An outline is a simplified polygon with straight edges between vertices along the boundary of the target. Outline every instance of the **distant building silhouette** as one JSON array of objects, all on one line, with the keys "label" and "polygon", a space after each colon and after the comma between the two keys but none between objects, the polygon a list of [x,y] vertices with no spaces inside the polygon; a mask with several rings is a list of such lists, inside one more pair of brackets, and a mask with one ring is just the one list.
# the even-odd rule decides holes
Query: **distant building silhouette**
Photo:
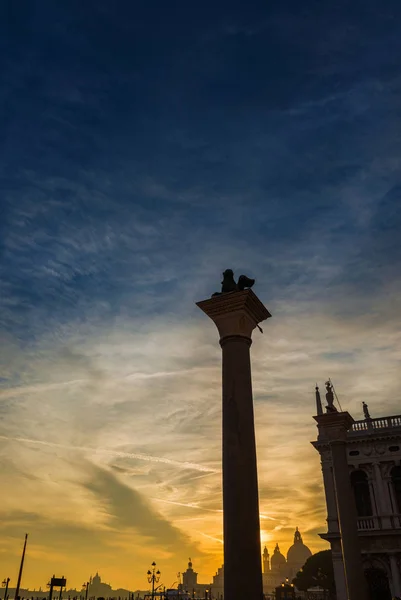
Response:
[{"label": "distant building silhouette", "polygon": [[198,573],[196,573],[193,569],[193,565],[191,559],[192,558],[189,558],[188,567],[186,571],[182,573],[183,577],[183,581],[182,583],[184,590],[189,591],[191,591],[197,587],[197,579]]},{"label": "distant building silhouette", "polygon": [[191,597],[196,598],[205,598],[206,591],[209,597],[211,591],[214,598],[216,596],[213,591],[213,584],[209,583],[206,584],[198,583],[197,579],[198,573],[194,571],[192,562],[190,557],[186,571],[182,573],[182,583],[177,587],[183,592],[187,592]]},{"label": "distant building silhouette", "polygon": [[303,542],[301,534],[297,527],[294,534],[294,542],[287,552],[287,560],[281,552],[277,543],[272,556],[270,557],[267,547],[264,548],[263,555],[263,583],[264,593],[272,593],[275,588],[283,583],[287,578],[290,582],[295,576],[298,571],[302,568],[306,561],[312,554],[309,548]]},{"label": "distant building silhouette", "polygon": [[[94,578],[90,577],[89,581],[88,600],[90,600],[102,598],[106,600],[112,599],[117,600],[135,600],[138,598],[143,598],[150,590],[129,590],[122,588],[112,589],[112,585],[102,582],[100,575],[97,572]],[[20,600],[48,600],[49,594],[49,590],[43,590],[40,586],[38,590],[34,589],[33,590],[21,588],[19,594]],[[63,600],[84,600],[86,593],[85,589],[76,590],[78,589],[69,588],[63,590],[62,595]],[[15,596],[15,588],[9,587],[7,597],[13,600]],[[53,596],[53,599],[60,597],[58,590]]]},{"label": "distant building silhouette", "polygon": [[263,552],[263,573],[269,573],[271,569],[270,562],[270,556],[266,546]]},{"label": "distant building silhouette", "polygon": [[218,568],[217,572],[216,573],[213,577],[213,597],[218,598],[222,597],[222,596],[224,592],[224,565],[221,566],[223,567]]},{"label": "distant building silhouette", "polygon": [[99,597],[108,598],[113,596],[112,591],[112,585],[102,582],[98,572],[96,572],[95,576],[90,578],[89,584],[89,589],[88,596],[97,598]]},{"label": "distant building silhouette", "polygon": [[[271,558],[265,546],[263,553],[263,587],[265,593],[272,593],[275,588],[283,583],[287,577],[290,581],[302,567],[312,553],[309,549],[303,542],[301,534],[297,527],[294,534],[294,544],[288,549],[287,556],[287,560],[281,552],[277,543]],[[207,593],[208,598],[220,600],[224,593],[224,565],[221,566],[213,577],[212,583],[208,584],[201,584],[197,582],[198,573],[194,571],[191,559],[189,559],[187,570],[182,573],[182,583],[178,588],[183,592],[187,592],[191,597],[198,598],[205,598]]]},{"label": "distant building silhouette", "polygon": [[306,561],[312,554],[310,550],[303,542],[301,534],[297,526],[294,536],[294,542],[287,552],[287,576],[290,581],[294,578],[298,571],[302,568]]}]

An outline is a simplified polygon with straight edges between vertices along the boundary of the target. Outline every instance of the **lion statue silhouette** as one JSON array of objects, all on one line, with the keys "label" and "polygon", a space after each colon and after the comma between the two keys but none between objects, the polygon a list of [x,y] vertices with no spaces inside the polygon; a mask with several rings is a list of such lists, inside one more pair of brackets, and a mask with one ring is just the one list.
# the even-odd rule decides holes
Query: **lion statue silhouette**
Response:
[{"label": "lion statue silhouette", "polygon": [[234,276],[234,272],[230,269],[226,269],[223,273],[223,277],[221,292],[215,292],[212,296],[233,292],[240,291],[251,288],[255,284],[255,279],[252,279],[244,275],[240,275],[238,282],[235,281]]}]

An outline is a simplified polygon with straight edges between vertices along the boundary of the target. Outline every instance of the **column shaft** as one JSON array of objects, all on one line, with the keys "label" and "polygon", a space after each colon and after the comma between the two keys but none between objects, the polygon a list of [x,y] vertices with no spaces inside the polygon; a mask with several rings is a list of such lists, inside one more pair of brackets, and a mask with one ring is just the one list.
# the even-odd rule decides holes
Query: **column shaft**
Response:
[{"label": "column shaft", "polygon": [[224,596],[226,600],[262,600],[263,596],[261,558],[260,527],[256,451],[251,375],[250,352],[251,339],[240,335],[233,335],[221,339],[223,358],[223,492],[224,526]]},{"label": "column shaft", "polygon": [[349,600],[367,600],[367,587],[363,569],[357,525],[357,514],[350,479],[346,451],[346,441],[330,441],[332,456],[334,481],[336,490],[337,507],[341,537],[344,566]]},{"label": "column shaft", "polygon": [[331,464],[326,460],[322,460],[322,468],[323,480],[325,491],[326,502],[327,510],[327,514],[328,532],[339,532],[337,509],[334,482]]},{"label": "column shaft", "polygon": [[395,555],[391,553],[390,558],[391,573],[393,588],[393,592],[395,596],[401,596],[401,576],[399,568],[397,564],[397,559]]},{"label": "column shaft", "polygon": [[332,555],[334,575],[335,579],[336,591],[336,600],[348,600],[347,588],[344,569],[343,559],[341,554],[339,555],[333,551],[332,547]]}]

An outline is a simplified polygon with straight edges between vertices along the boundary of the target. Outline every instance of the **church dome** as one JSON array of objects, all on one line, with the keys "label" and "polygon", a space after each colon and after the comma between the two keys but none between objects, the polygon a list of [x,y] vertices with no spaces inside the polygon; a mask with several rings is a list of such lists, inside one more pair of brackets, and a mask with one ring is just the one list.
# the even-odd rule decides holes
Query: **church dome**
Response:
[{"label": "church dome", "polygon": [[287,562],[300,568],[304,565],[306,561],[312,554],[310,550],[303,542],[302,537],[297,527],[294,536],[294,543],[289,549],[287,553]]},{"label": "church dome", "polygon": [[286,564],[286,560],[284,556],[280,551],[278,544],[277,543],[271,558],[271,568],[274,570],[283,568]]}]

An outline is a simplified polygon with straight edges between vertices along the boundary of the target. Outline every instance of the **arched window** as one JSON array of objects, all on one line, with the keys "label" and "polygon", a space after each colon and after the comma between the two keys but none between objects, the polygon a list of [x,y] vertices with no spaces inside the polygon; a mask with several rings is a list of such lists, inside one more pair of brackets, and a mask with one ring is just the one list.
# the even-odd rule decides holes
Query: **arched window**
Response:
[{"label": "arched window", "polygon": [[392,596],[387,575],[384,570],[377,568],[371,567],[364,571],[366,577],[370,594],[370,597],[374,599],[377,598],[385,600],[390,600]]},{"label": "arched window", "polygon": [[354,493],[356,504],[357,513],[359,517],[372,516],[373,513],[368,480],[367,476],[365,472],[360,470],[356,470],[351,473],[351,482]]},{"label": "arched window", "polygon": [[401,513],[401,469],[400,465],[392,468],[391,475],[392,481],[394,494],[396,503],[396,509],[398,513]]}]

